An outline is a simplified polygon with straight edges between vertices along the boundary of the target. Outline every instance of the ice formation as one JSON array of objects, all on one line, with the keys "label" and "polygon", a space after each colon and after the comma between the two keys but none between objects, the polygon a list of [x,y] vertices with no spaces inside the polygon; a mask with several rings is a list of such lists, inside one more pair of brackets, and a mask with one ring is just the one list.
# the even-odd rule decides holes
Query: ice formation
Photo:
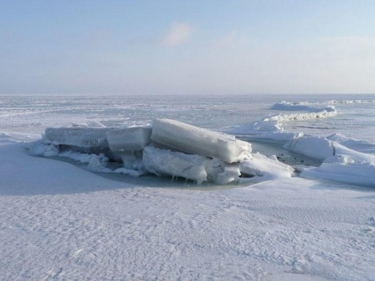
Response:
[{"label": "ice formation", "polygon": [[[219,184],[226,184],[239,181],[241,175],[241,171],[240,169],[242,161],[239,163],[229,164],[217,158],[213,159],[194,154],[187,154],[180,152],[173,151],[151,147],[146,147],[143,154],[143,161],[146,170],[159,176],[170,175],[173,177],[184,177],[182,178],[193,180],[199,183],[207,181]],[[245,175],[253,177],[257,175]]]},{"label": "ice formation", "polygon": [[271,157],[267,157],[259,153],[257,153],[252,155],[251,159],[245,160],[240,163],[240,170],[242,175],[247,175],[255,177],[256,176],[260,177],[264,177],[264,179],[273,179],[283,177],[290,177],[294,173],[294,169],[290,166],[279,162],[275,156]]},{"label": "ice formation", "polygon": [[[276,113],[278,114],[268,114],[260,120],[250,124],[232,127],[227,132],[232,134],[241,135],[250,135],[255,139],[271,140],[273,142],[282,142],[286,143],[294,138],[295,134],[291,132],[285,132],[284,127],[284,123],[294,121],[303,120],[307,120],[332,117],[338,114],[334,106],[330,105],[326,106],[316,105],[313,106],[308,103],[293,103],[283,101],[275,104],[270,108],[274,110],[291,111],[296,111],[296,113],[288,114]],[[303,111],[305,112],[297,112],[297,111]]]},{"label": "ice formation", "polygon": [[[289,177],[294,174],[309,178],[321,178],[364,185],[375,185],[375,155],[375,145],[336,134],[325,137],[306,135],[296,132],[286,132],[283,125],[287,122],[336,116],[335,101],[321,103],[283,102],[274,104],[270,109],[288,112],[269,115],[250,125],[232,127],[230,133],[259,142],[269,142],[289,151],[290,155],[266,156],[252,152],[251,144],[238,139],[234,136],[212,131],[169,119],[154,119],[152,126],[146,127],[141,125],[128,128],[103,128],[104,124],[93,124],[95,128],[84,127],[60,128],[46,128],[43,145],[33,147],[33,153],[48,157],[64,157],[87,164],[88,169],[98,172],[106,172],[121,173],[134,176],[140,176],[146,173],[150,173],[160,176],[180,177],[200,183],[208,181],[218,184],[247,181],[255,182],[284,177]],[[349,103],[371,102],[369,101],[345,101]],[[289,163],[292,167],[283,163]]]},{"label": "ice formation", "polygon": [[186,124],[178,121],[166,119],[154,119],[151,138],[153,142],[169,148],[192,154],[196,154],[213,158],[218,158],[228,163],[233,163],[245,159],[251,151],[251,144],[240,140],[235,139],[235,137]]},{"label": "ice formation", "polygon": [[[219,184],[227,184],[233,182],[238,182],[245,177],[259,177],[265,180],[273,176],[289,174],[293,172],[292,168],[277,161],[276,157],[269,158],[251,154],[251,143],[239,140],[232,136],[189,125],[178,121],[166,119],[155,119],[152,127],[137,127],[120,129],[108,128],[50,128],[46,130],[44,141],[33,147],[33,153],[37,155],[66,157],[84,163],[88,163],[88,169],[98,172],[106,172],[121,173],[134,176],[139,176],[147,173],[151,173],[160,176],[180,177],[200,183],[207,181]],[[100,154],[87,154],[85,149],[80,152],[66,150],[68,146],[84,148],[101,148],[104,152]],[[122,166],[111,170],[106,166],[110,160],[118,161],[122,161]],[[62,144],[65,146],[63,150],[58,146]],[[267,164],[272,171],[267,171]]]},{"label": "ice formation", "polygon": [[66,145],[79,147],[84,148],[97,148],[104,149],[108,148],[108,144],[106,134],[111,129],[107,128],[47,128],[45,131],[45,137],[47,141],[56,145]]},{"label": "ice formation", "polygon": [[168,175],[172,175],[172,177],[182,177],[188,179],[194,180],[199,184],[207,180],[206,164],[207,158],[197,155],[189,155],[184,153],[178,152],[173,152],[168,150],[155,148],[151,147],[146,147],[143,154],[143,162],[145,166],[146,170],[159,176]]},{"label": "ice formation", "polygon": [[312,178],[319,178],[332,180],[340,182],[371,186],[371,187],[375,187],[375,156],[368,154],[359,152],[346,147],[340,144],[333,142],[333,146],[335,147],[335,155],[326,158],[323,162],[321,166],[314,168],[307,169],[301,173],[301,177]]},{"label": "ice formation", "polygon": [[278,103],[277,103],[272,106],[271,109],[277,110],[292,111],[301,111],[312,112],[317,113],[326,111],[327,112],[336,112],[335,107],[330,105],[326,106],[323,106],[319,104],[312,104],[305,102],[298,102],[296,103],[283,101]]},{"label": "ice formation", "polygon": [[[305,178],[322,179],[335,180],[333,181],[348,183],[371,186],[375,186],[375,156],[370,154],[364,153],[357,150],[374,150],[374,146],[369,143],[353,140],[340,135],[332,135],[326,138],[314,136],[307,136],[299,135],[283,147],[289,150],[322,161],[321,165],[317,167],[305,167],[300,176]],[[343,144],[353,147],[354,149],[344,146]]]},{"label": "ice formation", "polygon": [[151,128],[147,127],[131,127],[133,128],[116,129],[108,131],[106,133],[108,141],[109,147],[112,151],[135,151],[144,149],[151,141],[150,137],[151,135]]}]

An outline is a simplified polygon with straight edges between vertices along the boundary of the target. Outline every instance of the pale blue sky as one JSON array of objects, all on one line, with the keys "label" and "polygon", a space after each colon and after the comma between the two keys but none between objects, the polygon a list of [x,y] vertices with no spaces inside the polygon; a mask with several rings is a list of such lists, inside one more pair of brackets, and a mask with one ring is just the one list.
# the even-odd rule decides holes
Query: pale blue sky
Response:
[{"label": "pale blue sky", "polygon": [[0,94],[26,94],[30,93],[59,94],[215,94],[291,93],[375,93],[375,0],[337,1],[281,0],[210,0],[170,1],[162,0],[106,1],[90,0],[38,1],[0,0]]}]

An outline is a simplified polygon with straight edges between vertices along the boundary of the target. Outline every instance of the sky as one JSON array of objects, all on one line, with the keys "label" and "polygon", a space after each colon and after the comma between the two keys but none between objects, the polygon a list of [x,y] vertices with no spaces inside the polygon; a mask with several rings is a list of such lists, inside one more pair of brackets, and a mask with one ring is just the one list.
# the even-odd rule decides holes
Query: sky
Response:
[{"label": "sky", "polygon": [[26,1],[16,0],[0,0],[0,94],[83,94],[154,95],[158,94],[189,95],[276,94],[375,93],[375,1],[371,0],[230,0],[131,0],[114,1],[84,0]]}]

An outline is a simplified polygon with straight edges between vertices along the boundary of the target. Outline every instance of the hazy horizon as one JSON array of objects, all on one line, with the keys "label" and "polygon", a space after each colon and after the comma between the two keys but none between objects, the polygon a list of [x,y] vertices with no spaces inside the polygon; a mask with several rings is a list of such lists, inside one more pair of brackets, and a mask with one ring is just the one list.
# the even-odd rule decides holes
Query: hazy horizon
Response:
[{"label": "hazy horizon", "polygon": [[375,66],[375,20],[372,13],[375,3],[369,0],[357,1],[302,1],[288,0],[246,1],[240,0],[228,2],[220,0],[214,2],[191,1],[187,2],[175,1],[101,1],[95,0],[88,3],[64,1],[10,1],[3,3],[0,12],[0,94],[6,95],[190,95],[311,94],[375,94],[374,70]]}]

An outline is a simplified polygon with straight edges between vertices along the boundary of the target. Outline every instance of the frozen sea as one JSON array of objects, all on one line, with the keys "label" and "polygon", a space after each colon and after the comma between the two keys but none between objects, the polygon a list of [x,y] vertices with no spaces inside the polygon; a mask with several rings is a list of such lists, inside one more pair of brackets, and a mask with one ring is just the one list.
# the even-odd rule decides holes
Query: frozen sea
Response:
[{"label": "frozen sea", "polygon": [[[0,237],[2,252],[0,256],[0,280],[351,280],[375,280],[375,168],[375,95],[289,95],[215,96],[11,96],[1,95],[0,101]],[[303,135],[308,137],[298,144],[289,145],[289,153],[304,154],[308,149],[307,158],[327,148],[320,141],[337,141],[336,151],[345,160],[323,159],[302,177],[292,177],[224,187],[204,186],[154,177],[144,180],[122,175],[107,175],[91,172],[74,162],[31,156],[28,152],[31,142],[39,140],[47,127],[85,126],[97,128],[106,127],[122,127],[151,124],[154,118],[173,119],[216,131],[228,133],[253,143],[253,149],[267,155],[281,153],[290,136]],[[333,108],[335,113],[327,116],[322,113]]]},{"label": "frozen sea", "polygon": [[150,123],[153,118],[163,118],[176,119],[191,124],[215,130],[221,130],[225,127],[250,124],[259,120],[266,115],[281,112],[277,110],[271,110],[272,105],[278,102],[285,101],[296,103],[306,102],[312,104],[331,104],[335,106],[338,112],[337,117],[311,120],[304,122],[299,121],[286,123],[286,130],[324,136],[335,133],[339,133],[351,138],[375,142],[375,134],[373,130],[375,123],[375,95],[283,95],[219,96],[191,96],[183,97],[177,96],[82,96],[78,97],[66,96],[0,96],[0,131],[4,133],[19,133],[42,134],[46,127],[62,127],[74,124],[86,124],[90,126],[119,126]]}]

